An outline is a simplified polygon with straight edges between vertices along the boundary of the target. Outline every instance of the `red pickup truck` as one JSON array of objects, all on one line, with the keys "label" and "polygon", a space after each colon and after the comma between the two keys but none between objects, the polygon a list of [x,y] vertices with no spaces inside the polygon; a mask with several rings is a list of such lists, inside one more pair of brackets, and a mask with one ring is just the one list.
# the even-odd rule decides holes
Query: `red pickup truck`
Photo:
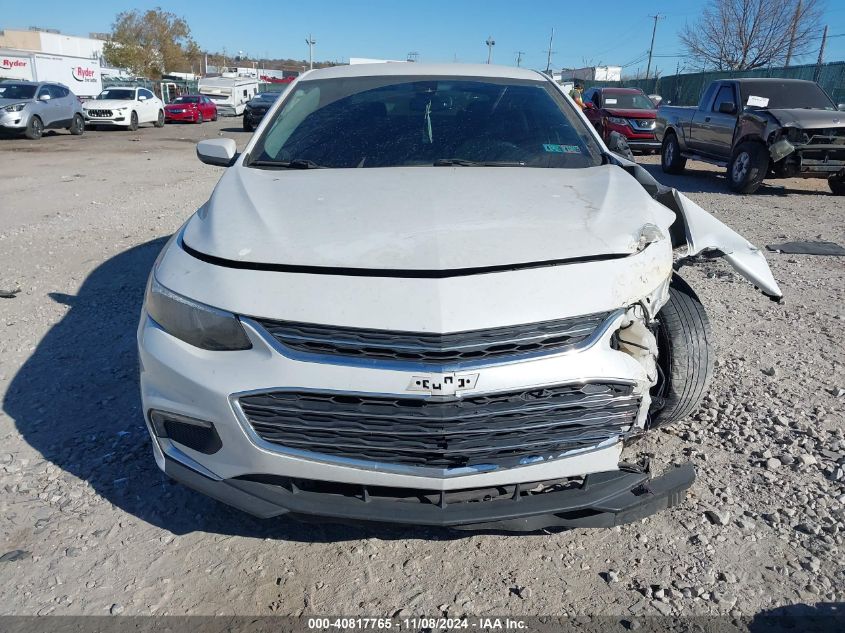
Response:
[{"label": "red pickup truck", "polygon": [[624,136],[631,150],[647,152],[658,151],[661,146],[654,133],[657,110],[653,102],[640,89],[626,88],[593,87],[585,91],[582,97],[584,104],[584,113],[606,142],[612,132],[616,131]]}]

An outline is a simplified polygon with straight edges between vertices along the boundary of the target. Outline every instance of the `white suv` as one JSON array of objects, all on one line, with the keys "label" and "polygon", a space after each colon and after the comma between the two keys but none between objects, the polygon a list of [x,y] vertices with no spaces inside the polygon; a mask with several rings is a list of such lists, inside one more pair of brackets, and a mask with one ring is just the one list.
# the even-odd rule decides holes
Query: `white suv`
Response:
[{"label": "white suv", "polygon": [[301,76],[274,105],[241,155],[230,138],[204,141],[196,148],[201,161],[228,167],[211,197],[170,240],[153,266],[138,331],[143,408],[158,465],[172,477],[217,499],[262,517],[309,514],[340,521],[361,520],[524,531],[553,526],[608,526],[632,521],[681,501],[695,474],[689,463],[653,477],[647,463],[628,463],[621,456],[627,442],[643,432],[686,416],[705,392],[713,366],[710,327],[693,289],[673,273],[673,246],[690,256],[716,250],[772,299],[781,293],[758,249],[676,191],[662,187],[638,166],[612,155],[574,103],[547,77],[527,70],[492,66],[379,64],[317,70]]},{"label": "white suv", "polygon": [[126,127],[134,132],[141,123],[153,123],[155,127],[163,127],[165,122],[164,103],[147,88],[127,87],[115,87],[103,90],[96,99],[86,101],[83,105],[83,112],[86,120],[90,126],[113,126]]}]

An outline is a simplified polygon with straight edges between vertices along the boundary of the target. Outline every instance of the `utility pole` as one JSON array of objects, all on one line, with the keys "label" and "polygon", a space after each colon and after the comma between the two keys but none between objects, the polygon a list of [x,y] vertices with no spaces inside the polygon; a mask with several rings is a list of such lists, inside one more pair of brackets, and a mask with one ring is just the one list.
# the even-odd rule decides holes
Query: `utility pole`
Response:
[{"label": "utility pole", "polygon": [[309,69],[313,69],[313,48],[316,42],[310,33],[307,39],[306,38],[306,43],[309,47]]},{"label": "utility pole", "polygon": [[802,8],[802,0],[799,0],[796,7],[795,14],[794,14],[790,30],[789,43],[785,60],[785,66],[788,67],[790,63],[793,53],[796,34],[799,18]]},{"label": "utility pole", "polygon": [[814,81],[818,82],[820,77],[822,65],[828,30],[828,26],[826,24],[824,28],[816,68],[814,74]]},{"label": "utility pole", "polygon": [[495,42],[492,38],[492,36],[488,36],[487,40],[485,42],[488,48],[488,53],[487,64],[492,64],[492,56],[493,46],[495,46]]},{"label": "utility pole", "polygon": [[554,28],[552,28],[550,38],[549,45],[547,53],[547,61],[546,74],[551,76],[551,58],[554,51],[552,50],[553,46]]},{"label": "utility pole", "polygon": [[518,67],[522,67],[521,66],[522,59],[525,53],[524,51],[517,51],[517,57],[516,62]]},{"label": "utility pole", "polygon": [[658,13],[659,14],[647,16],[654,19],[653,31],[649,51],[647,69],[645,79],[648,80],[650,73],[650,68],[652,60],[653,51],[657,24],[658,20],[663,18],[666,16],[662,16]]}]

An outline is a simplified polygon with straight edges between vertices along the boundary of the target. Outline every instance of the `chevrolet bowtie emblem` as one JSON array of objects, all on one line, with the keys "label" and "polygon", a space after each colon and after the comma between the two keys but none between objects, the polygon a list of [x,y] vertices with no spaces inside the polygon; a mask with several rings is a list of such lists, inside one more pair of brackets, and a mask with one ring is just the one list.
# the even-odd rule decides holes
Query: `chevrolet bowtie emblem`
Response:
[{"label": "chevrolet bowtie emblem", "polygon": [[459,391],[474,389],[477,383],[478,377],[478,373],[466,374],[446,373],[448,374],[439,374],[417,375],[413,376],[406,391],[421,392],[441,396],[450,396],[454,395]]}]

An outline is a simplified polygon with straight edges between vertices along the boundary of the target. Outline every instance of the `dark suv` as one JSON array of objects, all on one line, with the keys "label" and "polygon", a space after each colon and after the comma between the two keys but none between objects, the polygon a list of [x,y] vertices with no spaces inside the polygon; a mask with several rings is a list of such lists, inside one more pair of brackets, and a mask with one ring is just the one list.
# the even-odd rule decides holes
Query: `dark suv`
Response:
[{"label": "dark suv", "polygon": [[24,133],[29,139],[40,139],[45,129],[65,128],[75,135],[81,135],[84,131],[85,125],[80,102],[67,86],[58,83],[19,81],[1,81],[0,86],[0,130]]},{"label": "dark suv", "polygon": [[656,151],[660,149],[660,142],[655,139],[655,122],[657,111],[652,101],[640,89],[622,88],[593,87],[583,93],[584,113],[606,142],[614,130],[624,136],[631,150],[636,151]]}]

